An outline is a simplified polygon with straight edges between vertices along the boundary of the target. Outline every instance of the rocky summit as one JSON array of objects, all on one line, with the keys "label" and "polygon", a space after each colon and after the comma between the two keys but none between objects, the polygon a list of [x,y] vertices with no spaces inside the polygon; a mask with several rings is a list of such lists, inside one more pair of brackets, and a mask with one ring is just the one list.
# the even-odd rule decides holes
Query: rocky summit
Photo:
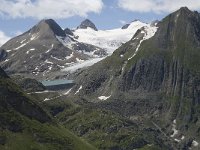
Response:
[{"label": "rocky summit", "polygon": [[88,19],[87,19],[82,22],[81,23],[77,28],[78,29],[87,29],[88,27],[96,31],[98,31],[98,30],[93,22]]}]

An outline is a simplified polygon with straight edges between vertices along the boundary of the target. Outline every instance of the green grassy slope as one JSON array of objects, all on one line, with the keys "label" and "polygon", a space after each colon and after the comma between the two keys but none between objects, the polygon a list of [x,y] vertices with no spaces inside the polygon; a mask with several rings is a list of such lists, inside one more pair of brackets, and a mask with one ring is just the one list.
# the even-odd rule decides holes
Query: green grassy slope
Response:
[{"label": "green grassy slope", "polygon": [[3,150],[94,150],[95,148],[80,138],[76,136],[68,130],[62,126],[56,123],[56,121],[50,117],[51,116],[37,104],[27,95],[20,90],[17,85],[12,82],[9,78],[0,76],[0,149]]}]

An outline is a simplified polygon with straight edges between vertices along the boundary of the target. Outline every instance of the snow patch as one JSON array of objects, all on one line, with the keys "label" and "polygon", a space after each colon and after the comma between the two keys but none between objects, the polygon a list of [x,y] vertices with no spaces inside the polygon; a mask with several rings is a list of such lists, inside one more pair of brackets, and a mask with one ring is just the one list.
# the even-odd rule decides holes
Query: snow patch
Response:
[{"label": "snow patch", "polygon": [[178,134],[178,130],[176,130],[176,120],[174,120],[172,126],[173,134],[169,137],[174,137]]},{"label": "snow patch", "polygon": [[29,49],[26,53],[27,54],[31,53],[30,52],[35,50],[35,48],[33,48]]},{"label": "snow patch", "polygon": [[197,141],[193,140],[192,145],[192,146],[197,147],[199,144]]},{"label": "snow patch", "polygon": [[44,101],[49,101],[50,99],[49,98],[45,98]]},{"label": "snow patch", "polygon": [[30,39],[31,41],[37,39],[39,37],[38,32],[37,34],[33,34]]},{"label": "snow patch", "polygon": [[[25,39],[20,42],[22,44],[27,40]],[[16,41],[16,43],[17,43],[17,42]]]},{"label": "snow patch", "polygon": [[[101,58],[94,58],[89,60],[85,60],[85,61],[80,63],[76,63],[72,62],[68,64],[72,65],[62,70],[63,71],[68,71],[72,73],[81,68],[83,68],[91,66],[96,63],[104,59],[105,57]],[[67,63],[66,64],[67,66]]]},{"label": "snow patch", "polygon": [[181,140],[175,138],[174,140],[179,143]]},{"label": "snow patch", "polygon": [[130,60],[137,54],[137,53],[143,41],[147,40],[148,39],[149,39],[154,36],[157,30],[157,27],[149,25],[144,27],[144,31],[140,32],[144,34],[144,36],[142,40],[141,39],[136,49],[134,54],[129,58],[127,59]]},{"label": "snow patch", "polygon": [[7,53],[8,51],[8,53],[12,51],[13,50],[6,50]]},{"label": "snow patch", "polygon": [[63,94],[66,95],[67,95],[71,92],[72,88],[70,89],[65,93]]},{"label": "snow patch", "polygon": [[76,57],[76,61],[80,63],[80,62],[84,62],[86,60],[84,60],[77,58]]},{"label": "snow patch", "polygon": [[49,49],[44,53],[48,53],[53,49],[54,45],[55,44],[52,44],[50,49]]},{"label": "snow patch", "polygon": [[26,93],[29,94],[35,94],[33,93],[37,94],[48,93],[52,91],[45,90],[45,91],[36,92]]},{"label": "snow patch", "polygon": [[185,138],[185,136],[183,136],[182,135],[181,140],[184,140]]},{"label": "snow patch", "polygon": [[71,45],[78,43],[74,41],[72,41],[72,39],[70,37],[66,36],[67,37],[56,36],[56,37],[58,40],[59,41],[66,47],[71,48],[69,49],[73,49],[73,46]]},{"label": "snow patch", "polygon": [[52,64],[54,63],[49,61],[50,60],[45,60],[45,63]]},{"label": "snow patch", "polygon": [[67,56],[65,57],[67,60],[72,58],[74,56],[74,52],[73,52],[69,55],[71,56]]},{"label": "snow patch", "polygon": [[3,62],[8,62],[10,60],[8,59],[7,59]]},{"label": "snow patch", "polygon": [[24,43],[18,47],[13,50],[17,50],[23,47],[29,43],[29,40],[28,42]]},{"label": "snow patch", "polygon": [[101,100],[104,101],[110,98],[111,96],[112,95],[108,96],[101,96],[97,98]]},{"label": "snow patch", "polygon": [[63,60],[58,58],[51,55],[51,58],[55,59],[59,61],[63,61]]},{"label": "snow patch", "polygon": [[75,95],[79,93],[82,88],[83,88],[82,85],[81,85],[77,91],[76,90]]}]

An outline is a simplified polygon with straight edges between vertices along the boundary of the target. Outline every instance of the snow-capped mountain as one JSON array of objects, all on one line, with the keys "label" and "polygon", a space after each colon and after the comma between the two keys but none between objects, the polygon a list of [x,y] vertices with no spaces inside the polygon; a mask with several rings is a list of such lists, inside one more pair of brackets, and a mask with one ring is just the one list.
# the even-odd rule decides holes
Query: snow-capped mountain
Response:
[{"label": "snow-capped mountain", "polygon": [[79,28],[73,32],[74,36],[78,37],[77,38],[77,41],[93,45],[100,47],[106,50],[108,54],[112,54],[114,50],[115,50],[124,43],[130,40],[136,32],[136,31],[142,27],[150,25],[139,21],[134,21],[130,23],[127,28],[120,28],[109,30],[99,30],[97,31],[90,27],[84,28]]},{"label": "snow-capped mountain", "polygon": [[28,31],[19,36],[12,39],[3,45],[0,49],[0,64],[8,73],[13,74],[19,73],[22,74],[30,74],[35,77],[39,79],[44,78],[54,78],[62,74],[66,74],[66,72],[73,72],[78,69],[90,66],[112,54],[115,50],[123,44],[131,39],[138,29],[145,26],[150,28],[150,25],[139,21],[135,21],[130,23],[125,29],[119,28],[111,30],[98,30],[93,22],[87,19],[85,20],[74,30],[67,28],[64,31],[52,18],[47,20],[42,20],[36,25]]},{"label": "snow-capped mountain", "polygon": [[71,37],[82,43],[86,43],[92,45],[94,45],[103,49],[104,49],[107,54],[105,57],[99,58],[95,58],[91,59],[78,63],[74,64],[71,66],[64,69],[62,70],[64,71],[68,71],[72,72],[77,70],[78,69],[90,66],[105,58],[110,55],[118,48],[124,43],[128,42],[134,35],[137,31],[139,29],[143,27],[147,27],[147,29],[151,30],[152,26],[151,24],[143,23],[140,21],[136,20],[126,25],[128,27],[124,28],[118,28],[110,30],[98,30],[94,24],[89,20],[87,19],[81,23],[82,24],[78,26],[76,30],[72,30],[73,34],[71,34]]},{"label": "snow-capped mountain", "polygon": [[0,49],[0,64],[7,72],[12,74],[14,73],[31,74],[39,78],[46,78],[50,74],[59,71],[72,65],[77,64],[89,59],[96,58],[100,58],[106,56],[106,52],[102,49],[93,45],[87,44],[81,42],[75,41],[77,40],[70,36],[74,35],[69,29],[64,31],[54,20],[50,19],[46,20],[42,20],[36,25],[28,31],[19,36],[12,39],[3,45]]}]

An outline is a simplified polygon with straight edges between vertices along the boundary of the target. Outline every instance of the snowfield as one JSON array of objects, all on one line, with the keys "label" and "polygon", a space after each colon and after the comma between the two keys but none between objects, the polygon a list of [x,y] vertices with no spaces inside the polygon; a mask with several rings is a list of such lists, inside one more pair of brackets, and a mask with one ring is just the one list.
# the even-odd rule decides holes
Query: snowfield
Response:
[{"label": "snowfield", "polygon": [[[74,30],[74,36],[78,42],[94,45],[103,49],[105,49],[108,54],[108,56],[110,55],[118,48],[124,43],[128,42],[134,35],[137,31],[139,29],[145,26],[148,31],[148,33],[145,37],[144,40],[149,38],[153,36],[155,32],[155,28],[150,28],[150,24],[143,23],[139,21],[135,21],[131,23],[130,24],[127,29],[115,28],[117,29],[107,30],[100,30],[96,31],[93,29],[89,27],[86,29],[80,29]],[[91,66],[96,63],[106,58],[107,57],[100,58],[96,57],[98,58],[93,58],[88,60],[77,62],[79,63],[73,63],[69,66],[62,70],[65,71],[73,72],[76,71],[78,69],[86,67]],[[57,38],[64,44],[69,46],[72,42],[69,40],[63,40],[66,42],[63,42],[58,36]],[[95,54],[91,54],[89,55],[93,55]]]},{"label": "snowfield", "polygon": [[83,29],[78,29],[74,31],[74,34],[77,38],[78,36],[77,41],[89,44],[94,45],[107,50],[107,53],[110,55],[119,47],[124,43],[130,40],[136,32],[136,31],[142,27],[147,26],[148,26],[148,24],[140,22],[141,21],[135,21],[131,23],[127,29],[123,29],[119,28],[110,30],[100,30],[96,31],[91,28]]},{"label": "snowfield", "polygon": [[95,58],[80,62],[72,64],[70,64],[72,65],[62,70],[63,71],[71,72],[72,73],[79,69],[86,67],[92,66],[94,64],[104,59],[105,57],[101,58]]}]

